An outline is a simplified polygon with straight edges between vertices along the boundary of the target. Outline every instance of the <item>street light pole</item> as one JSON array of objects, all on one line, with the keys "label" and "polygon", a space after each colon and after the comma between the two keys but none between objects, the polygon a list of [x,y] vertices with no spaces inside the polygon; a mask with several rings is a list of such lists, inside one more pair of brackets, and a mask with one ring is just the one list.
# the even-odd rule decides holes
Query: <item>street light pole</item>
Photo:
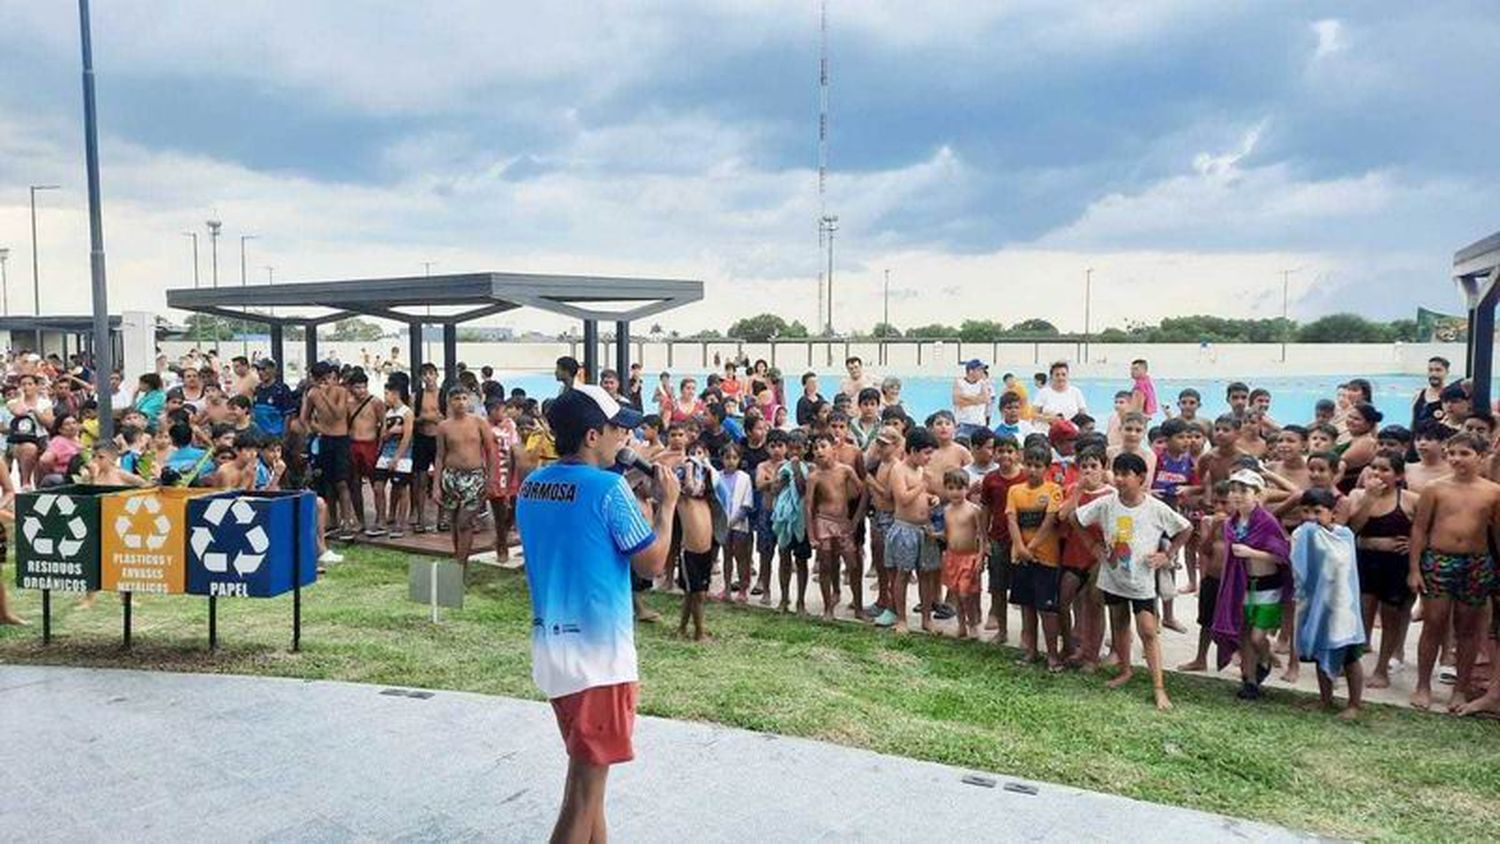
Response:
[{"label": "street light pole", "polygon": [[1086,269],[1084,345],[1084,364],[1088,363],[1089,358],[1091,335],[1091,278],[1094,271],[1091,267]]},{"label": "street light pole", "polygon": [[94,75],[88,0],[79,0],[86,153],[91,245],[91,268],[94,348],[91,362],[95,373],[96,395],[100,440],[106,442],[112,439],[114,432],[111,391],[107,387],[109,375],[113,370],[113,340],[110,330],[102,221],[102,202],[99,170]]},{"label": "street light pole", "polygon": [[820,219],[827,237],[827,259],[826,282],[827,299],[826,318],[824,329],[824,334],[830,337],[833,333],[833,277],[834,255],[834,239],[835,233],[838,229],[838,215],[826,215]]},{"label": "street light pole", "polygon": [[1281,333],[1282,337],[1280,362],[1285,362],[1287,353],[1287,337],[1290,329],[1289,316],[1289,279],[1290,275],[1300,270],[1300,268],[1284,269],[1281,272],[1283,279],[1283,300]]},{"label": "street light pole", "polygon": [[211,242],[211,282],[213,290],[218,288],[217,242],[222,224],[223,223],[214,217],[205,222],[209,230]]},{"label": "street light pole", "polygon": [[8,305],[8,278],[6,274],[6,264],[10,252],[10,248],[0,248],[0,307],[3,307],[3,314],[9,316]]},{"label": "street light pole", "polygon": [[[198,239],[197,232],[182,232],[183,236],[191,239],[192,243],[193,267],[193,286],[196,291],[200,285]],[[195,314],[195,342],[197,347],[201,349],[202,341],[202,323],[205,315]]]},{"label": "street light pole", "polygon": [[40,316],[39,277],[38,245],[36,211],[36,195],[37,191],[59,190],[61,186],[51,184],[47,185],[29,185],[30,197],[30,214],[33,260],[34,315]]},{"label": "street light pole", "polygon": [[[241,284],[243,288],[247,286],[246,264],[246,250],[245,245],[247,240],[256,239],[257,235],[241,235],[239,239],[240,251]],[[244,331],[242,329],[242,355],[248,357],[248,340]]]}]

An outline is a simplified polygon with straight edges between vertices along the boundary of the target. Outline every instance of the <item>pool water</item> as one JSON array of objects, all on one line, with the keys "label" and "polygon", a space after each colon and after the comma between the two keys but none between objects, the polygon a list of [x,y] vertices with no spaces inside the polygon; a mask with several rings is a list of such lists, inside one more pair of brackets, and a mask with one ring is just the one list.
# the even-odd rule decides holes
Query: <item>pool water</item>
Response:
[{"label": "pool water", "polygon": [[[1384,424],[1410,425],[1412,400],[1417,390],[1425,385],[1425,377],[1414,375],[1321,375],[1317,376],[1261,378],[1246,382],[1253,388],[1263,387],[1272,393],[1271,416],[1282,423],[1304,423],[1313,419],[1315,403],[1320,399],[1336,397],[1337,385],[1355,377],[1364,377],[1374,385],[1374,404],[1385,416]],[[903,403],[914,417],[921,419],[938,409],[951,409],[953,379],[928,376],[901,378]],[[1226,389],[1231,379],[1164,379],[1155,380],[1159,401],[1175,403],[1178,392],[1188,386],[1197,389],[1204,399],[1200,416],[1211,418],[1227,410]],[[1073,379],[1072,383],[1083,392],[1090,414],[1101,420],[1112,410],[1114,392],[1131,388],[1126,379]],[[550,375],[541,373],[501,373],[506,389],[521,387],[531,396],[554,396],[557,387]],[[826,396],[837,390],[843,372],[820,373],[821,392]],[[682,372],[676,376],[693,375],[702,384],[706,373]],[[647,386],[654,389],[654,378]]]}]

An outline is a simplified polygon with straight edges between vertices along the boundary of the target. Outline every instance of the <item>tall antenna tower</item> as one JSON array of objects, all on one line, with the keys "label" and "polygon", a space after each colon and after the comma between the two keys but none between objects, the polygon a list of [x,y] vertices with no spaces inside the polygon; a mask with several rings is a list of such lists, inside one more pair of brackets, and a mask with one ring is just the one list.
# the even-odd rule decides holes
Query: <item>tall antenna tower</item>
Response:
[{"label": "tall antenna tower", "polygon": [[[820,0],[820,104],[818,144],[818,225],[820,254],[825,247],[827,234],[826,188],[828,159],[829,87],[830,81],[828,51],[828,0]],[[825,328],[828,323],[824,309],[826,298],[825,285],[831,285],[831,278],[826,278],[820,270],[819,279],[817,329]]]}]

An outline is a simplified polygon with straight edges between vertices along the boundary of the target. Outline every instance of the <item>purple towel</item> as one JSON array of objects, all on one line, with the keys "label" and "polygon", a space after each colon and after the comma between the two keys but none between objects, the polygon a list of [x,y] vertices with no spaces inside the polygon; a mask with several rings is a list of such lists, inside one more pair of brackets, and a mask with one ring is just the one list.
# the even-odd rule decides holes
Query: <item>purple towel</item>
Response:
[{"label": "purple towel", "polygon": [[1236,556],[1229,549],[1238,542],[1275,555],[1285,564],[1290,557],[1290,541],[1276,518],[1263,507],[1257,506],[1247,520],[1248,528],[1243,539],[1237,539],[1235,533],[1237,517],[1226,520],[1224,525],[1226,560],[1219,588],[1218,599],[1210,631],[1212,640],[1217,644],[1217,667],[1222,670],[1230,661],[1239,648],[1244,618],[1244,601],[1248,586],[1249,563],[1245,558]]}]

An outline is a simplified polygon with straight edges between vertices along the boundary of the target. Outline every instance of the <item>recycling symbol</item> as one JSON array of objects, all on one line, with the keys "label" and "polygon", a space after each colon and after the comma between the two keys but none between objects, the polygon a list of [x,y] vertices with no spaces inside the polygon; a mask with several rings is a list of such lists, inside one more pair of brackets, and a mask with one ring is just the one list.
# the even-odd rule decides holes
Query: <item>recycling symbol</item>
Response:
[{"label": "recycling symbol", "polygon": [[[244,499],[218,498],[207,503],[202,519],[209,524],[194,526],[190,540],[191,549],[201,559],[205,570],[216,573],[225,573],[232,567],[242,578],[259,570],[271,542],[262,525],[256,525],[246,530],[245,526],[253,523],[256,515],[255,508]],[[239,546],[239,551],[231,553],[221,550]]]},{"label": "recycling symbol", "polygon": [[159,550],[168,540],[172,522],[162,511],[162,506],[158,498],[152,495],[139,495],[127,498],[123,504],[124,513],[116,518],[113,527],[118,537],[126,548],[136,550],[144,548],[152,551]]},{"label": "recycling symbol", "polygon": [[[36,554],[46,556],[73,557],[83,548],[83,539],[87,533],[87,522],[76,512],[77,506],[72,498],[43,493],[35,498],[32,510],[23,521],[22,530]],[[55,510],[58,516],[52,531],[47,529],[41,520]]]}]

